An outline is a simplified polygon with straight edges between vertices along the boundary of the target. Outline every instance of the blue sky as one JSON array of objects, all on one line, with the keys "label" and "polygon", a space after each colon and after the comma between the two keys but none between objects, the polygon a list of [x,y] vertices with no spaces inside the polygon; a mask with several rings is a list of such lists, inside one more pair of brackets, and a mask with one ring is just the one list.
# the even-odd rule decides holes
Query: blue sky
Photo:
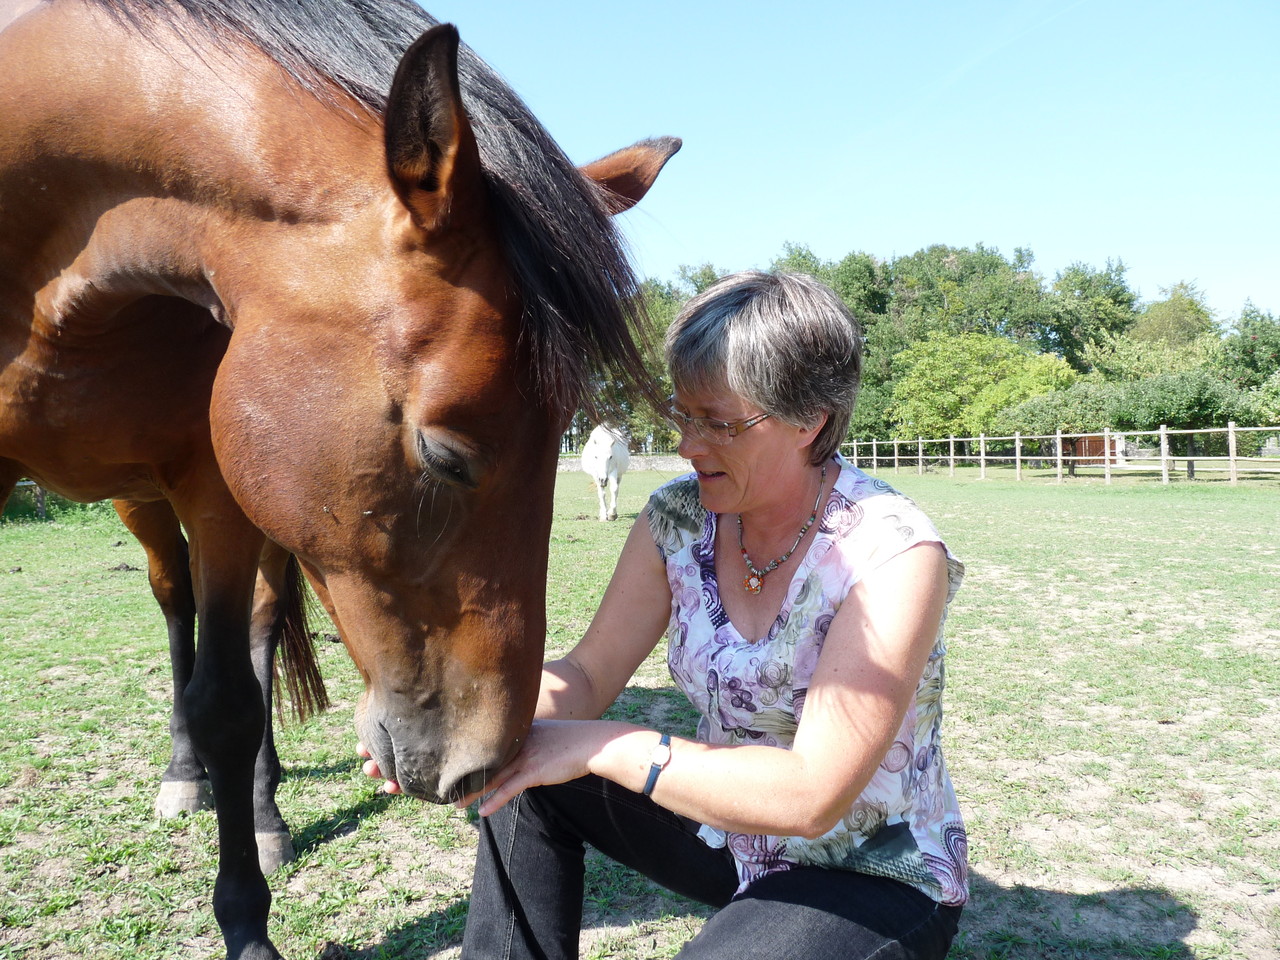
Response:
[{"label": "blue sky", "polygon": [[769,3],[653,0],[644,3],[442,0],[425,4],[433,15],[458,25],[463,39],[512,83],[574,161],[585,162],[646,136],[674,134],[685,142],[641,207],[624,216],[624,229],[643,275],[674,280],[679,265],[709,262],[724,270],[767,265],[788,242],[805,244],[828,260],[858,249],[886,259],[936,243],[993,246],[1010,258],[1016,246],[1030,247],[1047,279],[1076,260],[1100,267],[1110,258],[1124,260],[1130,284],[1147,301],[1177,281],[1194,281],[1222,321],[1237,315],[1245,300],[1280,314],[1280,190],[1280,4],[1274,0],[1199,2],[1128,0],[1012,0],[1005,2],[910,0]]}]

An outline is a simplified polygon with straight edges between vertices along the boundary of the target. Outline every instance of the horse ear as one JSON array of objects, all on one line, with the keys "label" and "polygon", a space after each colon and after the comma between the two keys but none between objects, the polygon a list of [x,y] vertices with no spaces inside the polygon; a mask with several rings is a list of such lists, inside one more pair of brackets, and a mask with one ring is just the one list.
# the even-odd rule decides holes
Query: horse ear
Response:
[{"label": "horse ear", "polygon": [[452,24],[442,24],[427,31],[404,53],[393,81],[385,116],[385,143],[388,168],[393,187],[424,231],[444,230],[457,209],[483,201],[483,181],[475,138],[462,104],[457,69],[459,33]]},{"label": "horse ear", "polygon": [[673,136],[642,141],[613,153],[594,162],[580,167],[581,172],[603,188],[609,213],[615,215],[631,208],[642,199],[654,182],[666,163],[682,147],[682,140]]}]

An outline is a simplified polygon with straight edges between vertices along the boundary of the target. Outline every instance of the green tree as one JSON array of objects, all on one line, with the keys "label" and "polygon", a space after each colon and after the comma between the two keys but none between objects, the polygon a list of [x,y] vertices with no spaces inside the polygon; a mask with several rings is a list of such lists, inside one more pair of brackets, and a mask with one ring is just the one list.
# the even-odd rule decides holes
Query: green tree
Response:
[{"label": "green tree", "polygon": [[972,249],[936,245],[893,261],[889,268],[892,293],[889,312],[898,320],[897,327],[906,334],[908,343],[921,338],[912,331],[974,333],[1005,337],[1028,345],[1039,344],[1045,335],[1046,303],[1042,280],[1031,269],[1034,258],[1030,251],[1019,247],[1012,262],[1004,258],[996,249],[979,244]]},{"label": "green tree", "polygon": [[1257,425],[1267,426],[1280,424],[1280,370],[1277,370],[1261,384],[1251,391],[1251,398],[1258,421]]},{"label": "green tree", "polygon": [[725,274],[709,263],[704,263],[698,266],[681,265],[677,272],[681,283],[691,291],[691,296],[701,293],[721,278]]},{"label": "green tree", "polygon": [[[1123,430],[1154,430],[1163,425],[1180,430],[1193,430],[1227,426],[1232,420],[1240,425],[1257,425],[1259,414],[1255,396],[1204,370],[1195,370],[1149,378],[1126,385],[1116,410],[1116,425]],[[1221,453],[1226,442],[1210,434],[1208,447],[1198,442],[1195,433],[1170,437],[1172,450],[1187,457],[1187,476],[1192,479],[1195,474],[1193,457],[1200,453]]]},{"label": "green tree", "polygon": [[1207,333],[1187,343],[1175,343],[1165,340],[1143,341],[1130,336],[1119,336],[1103,333],[1098,340],[1086,344],[1082,354],[1085,365],[1100,379],[1119,382],[1135,382],[1149,377],[1216,368],[1220,363],[1222,342],[1215,333]]},{"label": "green tree", "polygon": [[1160,288],[1165,299],[1148,304],[1142,311],[1130,330],[1130,336],[1135,340],[1145,342],[1165,341],[1174,345],[1189,344],[1206,335],[1217,333],[1212,311],[1207,306],[1205,295],[1194,283],[1180,282],[1168,288]]},{"label": "green tree", "polygon": [[1001,432],[997,426],[1001,412],[1026,400],[1065,389],[1075,382],[1078,375],[1064,359],[1055,355],[1024,353],[1020,359],[1010,363],[1003,377],[984,386],[969,404],[964,417],[964,431],[971,436],[982,433],[993,434]]},{"label": "green tree", "polygon": [[864,382],[859,391],[848,434],[849,439],[867,439],[889,437],[894,432],[890,412],[893,399],[892,385],[886,383],[868,384]]},{"label": "green tree", "polygon": [[1239,317],[1233,323],[1222,343],[1220,371],[1224,378],[1243,388],[1259,386],[1280,369],[1280,319],[1247,302]]},{"label": "green tree", "polygon": [[1115,427],[1128,430],[1155,430],[1162,424],[1175,429],[1202,429],[1226,426],[1229,421],[1252,425],[1257,416],[1257,410],[1248,393],[1205,370],[1194,370],[1148,378],[1127,385],[1117,406]]},{"label": "green tree", "polygon": [[1115,419],[1115,411],[1123,391],[1120,386],[1096,381],[1080,380],[1063,389],[1033,397],[1000,411],[993,421],[994,430],[1004,434],[1020,433],[1038,436],[1050,436],[1061,430],[1065,433],[1087,433],[1100,432],[1112,426]]},{"label": "green tree", "polygon": [[1127,286],[1124,262],[1107,259],[1105,268],[1099,270],[1077,261],[1056,275],[1047,307],[1048,314],[1042,348],[1060,354],[1076,371],[1087,372],[1090,368],[1085,358],[1085,347],[1099,342],[1103,337],[1120,335],[1136,321],[1137,294]]},{"label": "green tree", "polygon": [[926,437],[933,438],[966,434],[971,407],[984,391],[1028,367],[1034,356],[1025,348],[1003,337],[974,333],[952,335],[936,334],[903,350],[893,359],[894,379],[889,413],[894,425],[893,435],[902,438]]}]

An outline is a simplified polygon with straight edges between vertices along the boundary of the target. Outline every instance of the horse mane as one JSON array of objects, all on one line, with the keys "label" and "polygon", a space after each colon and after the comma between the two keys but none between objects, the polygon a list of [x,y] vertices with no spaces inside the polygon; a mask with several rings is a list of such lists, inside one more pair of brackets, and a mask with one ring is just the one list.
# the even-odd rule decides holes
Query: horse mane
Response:
[{"label": "horse mane", "polygon": [[[566,416],[580,405],[595,414],[594,398],[603,382],[616,379],[627,393],[659,402],[643,359],[651,341],[634,271],[604,201],[601,188],[580,173],[507,83],[464,44],[459,49],[459,78],[464,104],[471,120],[502,246],[524,305],[520,343],[531,364],[539,400]],[[334,109],[343,109],[340,90],[379,115],[385,111],[391,81],[403,51],[437,21],[410,0],[312,0],[284,3],[274,0],[92,0],[141,33],[158,21],[177,31],[198,51],[202,40],[230,50],[238,37],[262,50],[304,89]]]}]

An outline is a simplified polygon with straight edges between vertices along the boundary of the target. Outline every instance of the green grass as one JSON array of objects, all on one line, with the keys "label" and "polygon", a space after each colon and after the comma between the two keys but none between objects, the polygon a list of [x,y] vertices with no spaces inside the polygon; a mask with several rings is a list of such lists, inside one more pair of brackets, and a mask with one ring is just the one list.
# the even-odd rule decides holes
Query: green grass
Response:
[{"label": "green grass", "polygon": [[[1077,481],[1054,483],[880,471],[928,511],[969,570],[949,619],[948,761],[970,828],[973,893],[952,958],[1234,958],[1280,958],[1280,622],[1276,586],[1280,570],[1280,485]],[[0,526],[0,685],[6,735],[0,743],[0,958],[218,957],[221,946],[210,904],[217,838],[212,814],[161,823],[150,810],[167,749],[169,679],[161,620],[147,589],[142,552],[107,508],[61,510],[54,523],[10,522]],[[277,737],[286,772],[279,797],[301,855],[272,878],[272,938],[290,959],[455,957],[465,917],[475,828],[469,814],[380,796],[358,770],[351,717],[359,681],[340,644],[321,643],[322,665],[336,706],[304,726],[286,725]],[[586,628],[628,528],[660,475],[633,473],[623,481],[619,523],[598,523],[593,490],[583,474],[559,476],[550,569],[548,653],[562,653]],[[672,957],[707,913],[594,856],[590,862],[584,957]],[[688,733],[695,720],[656,656],[645,663],[612,714]]]}]

